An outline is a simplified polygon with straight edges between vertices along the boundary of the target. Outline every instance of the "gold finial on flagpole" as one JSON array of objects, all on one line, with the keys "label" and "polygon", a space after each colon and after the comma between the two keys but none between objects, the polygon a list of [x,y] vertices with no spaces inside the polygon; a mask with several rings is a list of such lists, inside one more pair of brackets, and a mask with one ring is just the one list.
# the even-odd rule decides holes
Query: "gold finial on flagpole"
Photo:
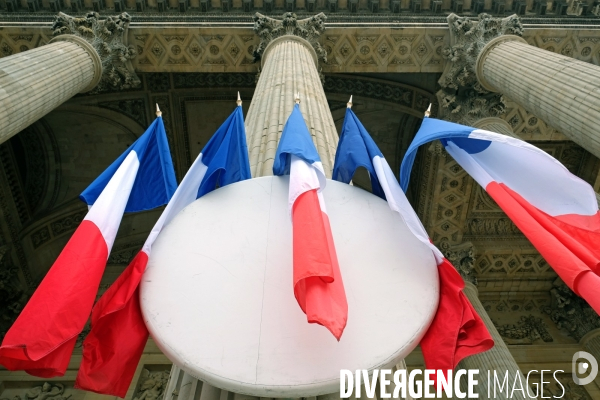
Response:
[{"label": "gold finial on flagpole", "polygon": [[351,94],[351,96],[348,103],[347,104],[347,108],[350,108],[351,109],[353,104],[352,100],[353,96]]},{"label": "gold finial on flagpole", "polygon": [[299,92],[297,92],[295,96],[295,104],[300,104],[300,99]]},{"label": "gold finial on flagpole", "polygon": [[242,104],[242,102],[239,91],[237,93],[237,99],[236,104],[239,106],[243,105]]},{"label": "gold finial on flagpole", "polygon": [[156,103],[156,116],[158,117],[162,117],[162,113],[159,107],[158,103]]},{"label": "gold finial on flagpole", "polygon": [[427,109],[424,114],[425,119],[426,118],[430,117],[431,113],[431,110],[432,104],[430,103]]}]

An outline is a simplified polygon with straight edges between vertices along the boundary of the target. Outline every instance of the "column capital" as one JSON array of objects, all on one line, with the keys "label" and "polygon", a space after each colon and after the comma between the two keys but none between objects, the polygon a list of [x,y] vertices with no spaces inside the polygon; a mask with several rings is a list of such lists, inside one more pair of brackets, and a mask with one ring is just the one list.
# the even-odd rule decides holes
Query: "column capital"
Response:
[{"label": "column capital", "polygon": [[320,13],[311,17],[302,20],[298,20],[296,14],[291,12],[285,12],[283,16],[282,20],[271,18],[256,12],[254,19],[254,30],[262,40],[253,53],[255,63],[263,58],[268,45],[276,39],[285,36],[289,36],[301,39],[301,41],[315,52],[316,60],[327,61],[327,54],[319,42],[319,37],[325,30],[324,22],[327,18],[324,13]]},{"label": "column capital", "polygon": [[445,257],[449,260],[459,273],[465,282],[477,286],[477,280],[474,274],[475,249],[473,244],[470,242],[466,242],[456,245],[451,245],[448,241],[444,241],[439,244],[439,248]]},{"label": "column capital", "polygon": [[600,317],[582,298],[577,295],[558,277],[553,284],[553,288],[550,291],[552,301],[550,305],[544,309],[559,329],[565,329],[571,337],[583,343],[585,338],[590,339],[587,334],[591,332],[598,332],[600,329]]},{"label": "column capital", "polygon": [[140,86],[140,80],[135,73],[130,61],[136,53],[134,48],[126,43],[127,37],[126,32],[131,18],[126,12],[116,16],[110,16],[105,19],[100,19],[98,13],[90,12],[84,17],[73,17],[60,12],[55,18],[52,28],[55,38],[52,40],[66,40],[79,44],[91,54],[89,49],[81,41],[77,41],[73,36],[81,39],[89,44],[97,54],[98,59],[92,57],[95,61],[100,60],[101,77],[93,79],[98,84],[93,88],[87,89],[96,92],[134,88]]},{"label": "column capital", "polygon": [[450,33],[450,46],[443,51],[443,55],[446,60],[445,69],[439,81],[441,89],[437,94],[440,106],[440,116],[451,121],[467,124],[472,124],[481,118],[498,116],[504,112],[504,106],[500,95],[492,92],[482,85],[478,79],[477,71],[477,59],[488,43],[499,37],[510,35],[517,37],[523,35],[523,27],[519,18],[516,14],[505,18],[496,18],[486,14],[481,14],[475,19],[451,14],[447,17]]}]

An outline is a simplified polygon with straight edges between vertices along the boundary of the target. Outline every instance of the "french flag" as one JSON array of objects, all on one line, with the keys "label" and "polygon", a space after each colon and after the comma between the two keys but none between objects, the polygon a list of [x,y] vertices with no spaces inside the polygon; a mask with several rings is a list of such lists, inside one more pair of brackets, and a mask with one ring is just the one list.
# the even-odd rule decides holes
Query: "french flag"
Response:
[{"label": "french flag", "polygon": [[106,263],[124,212],[132,212],[151,209],[163,205],[168,202],[176,188],[175,176],[162,119],[158,117],[141,137],[137,140],[84,191],[80,197],[90,206],[89,211],[5,337],[0,348],[0,363],[10,370],[23,370],[32,375],[46,378],[64,375],[68,365],[76,340],[88,319]]},{"label": "french flag", "polygon": [[483,322],[462,291],[464,282],[454,267],[431,242],[420,220],[406,197],[382,153],[357,117],[351,109],[351,99],[348,105],[337,150],[332,179],[346,183],[350,182],[357,168],[364,167],[369,173],[373,193],[386,200],[391,209],[397,213],[416,237],[431,249],[438,267],[440,286],[440,298],[437,312],[426,334],[420,342],[427,368],[445,371],[454,369],[463,358],[488,350],[493,347],[494,342]]},{"label": "french flag", "polygon": [[455,161],[480,184],[530,241],[554,270],[575,293],[584,298],[596,312],[600,314],[600,279],[598,275],[600,263],[600,217],[596,195],[592,187],[586,182],[570,173],[561,163],[545,152],[519,139],[483,130],[426,117],[421,127],[406,154],[401,167],[401,185],[406,191],[417,148],[438,138]]},{"label": "french flag", "polygon": [[309,323],[317,323],[327,328],[339,342],[346,325],[348,312],[348,307],[332,234],[323,196],[321,192],[325,187],[326,179],[322,164],[300,110],[298,100],[284,127],[279,145],[275,157],[273,171],[275,175],[290,175],[288,204],[293,226],[293,284],[295,297],[302,310],[306,315]]},{"label": "french flag", "polygon": [[193,163],[153,228],[142,248],[126,269],[104,294],[92,310],[92,328],[83,344],[83,357],[76,381],[76,388],[124,398],[132,380],[148,337],[148,332],[143,320],[139,300],[139,285],[150,255],[153,244],[163,228],[185,207],[203,195],[215,189],[232,183],[251,178],[241,101],[237,101],[239,105],[212,137]]}]

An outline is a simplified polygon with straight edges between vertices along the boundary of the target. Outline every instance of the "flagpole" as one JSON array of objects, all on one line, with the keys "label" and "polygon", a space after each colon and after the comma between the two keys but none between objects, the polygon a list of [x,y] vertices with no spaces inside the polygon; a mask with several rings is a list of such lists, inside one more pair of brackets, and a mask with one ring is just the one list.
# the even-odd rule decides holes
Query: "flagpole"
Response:
[{"label": "flagpole", "polygon": [[430,103],[426,111],[425,110],[424,116],[425,118],[429,118],[431,114],[431,111],[432,103]]},{"label": "flagpole", "polygon": [[351,109],[353,104],[352,100],[353,96],[351,94],[351,96],[348,103],[347,104],[347,108],[350,108]]},{"label": "flagpole", "polygon": [[294,101],[295,99],[295,104],[300,104],[300,99],[299,92],[296,92],[295,98]]},{"label": "flagpole", "polygon": [[158,117],[162,117],[162,113],[159,107],[158,103],[156,103],[156,116]]},{"label": "flagpole", "polygon": [[242,104],[242,102],[239,91],[237,93],[237,100],[236,102],[237,106],[241,106]]}]

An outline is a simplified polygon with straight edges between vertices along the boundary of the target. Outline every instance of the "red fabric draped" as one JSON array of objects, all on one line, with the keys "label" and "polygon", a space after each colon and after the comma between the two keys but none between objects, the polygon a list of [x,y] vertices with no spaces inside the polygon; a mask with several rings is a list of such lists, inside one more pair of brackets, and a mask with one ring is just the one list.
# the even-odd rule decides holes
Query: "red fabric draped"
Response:
[{"label": "red fabric draped", "polygon": [[529,203],[517,193],[505,185],[493,182],[488,185],[486,189],[489,194],[529,240],[566,284],[577,294],[584,298],[596,312],[600,314],[600,280],[597,276],[600,264],[600,213],[590,216],[573,215],[551,216],[541,211]]},{"label": "red fabric draped", "polygon": [[76,388],[124,398],[132,380],[149,335],[142,316],[139,299],[139,285],[148,261],[148,256],[145,252],[140,251],[126,269],[104,294],[95,306],[92,313],[92,329],[84,341],[82,362],[75,383]]},{"label": "red fabric draped", "polygon": [[296,199],[293,208],[293,274],[294,294],[309,323],[317,323],[327,328],[339,342],[347,321],[348,307],[328,217],[321,209],[316,189],[304,193]]},{"label": "red fabric draped", "polygon": [[83,220],[15,322],[7,333],[0,348],[0,364],[11,370],[23,370],[32,375],[46,378],[64,375],[68,365],[77,338],[88,320],[108,256],[108,251],[106,242],[97,226],[89,220]]},{"label": "red fabric draped", "polygon": [[436,314],[428,330],[420,343],[425,362],[427,368],[445,371],[454,369],[461,360],[468,356],[486,351],[492,348],[494,343],[485,325],[463,292],[464,283],[454,266],[445,258],[438,267],[440,286],[440,299]]}]

